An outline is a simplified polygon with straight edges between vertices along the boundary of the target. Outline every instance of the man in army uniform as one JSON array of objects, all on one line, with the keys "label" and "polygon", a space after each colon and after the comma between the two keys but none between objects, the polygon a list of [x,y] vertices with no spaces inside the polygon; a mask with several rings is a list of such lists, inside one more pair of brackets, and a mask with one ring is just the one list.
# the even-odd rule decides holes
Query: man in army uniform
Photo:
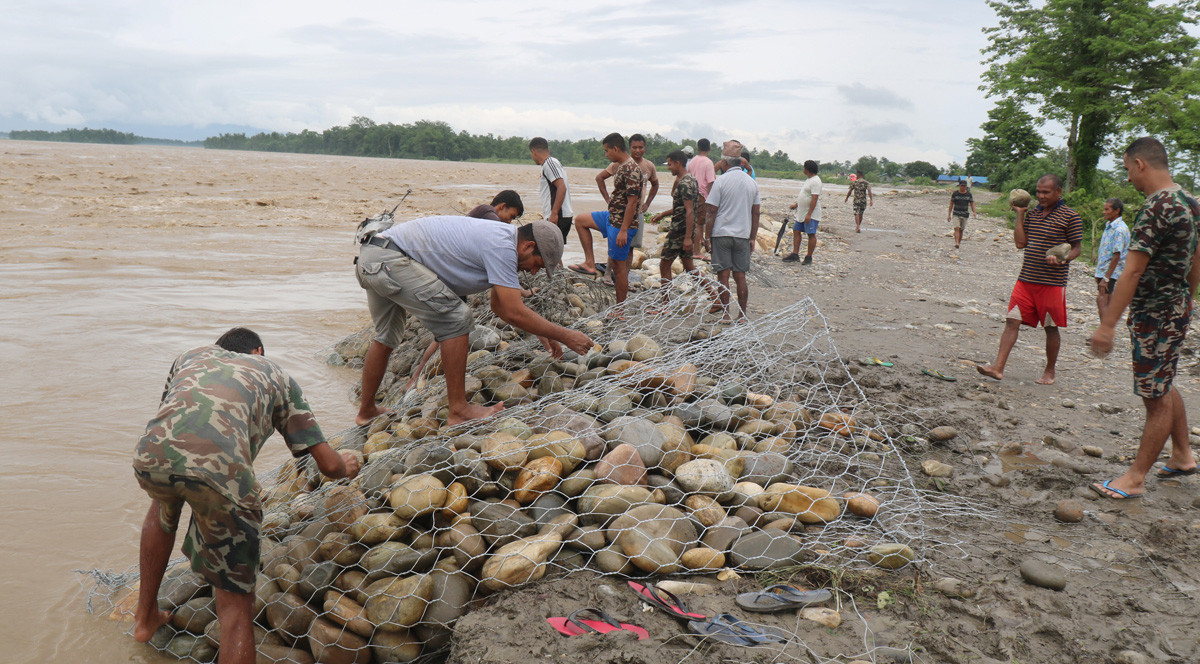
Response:
[{"label": "man in army uniform", "polygon": [[855,232],[860,233],[864,213],[868,203],[868,195],[870,198],[870,205],[873,206],[873,193],[871,190],[869,182],[866,181],[862,170],[857,170],[855,179],[849,186],[844,202],[853,194],[853,209],[856,225]]},{"label": "man in army uniform", "polygon": [[1129,182],[1148,197],[1134,221],[1126,266],[1112,292],[1112,299],[1091,342],[1092,350],[1102,358],[1112,350],[1115,327],[1127,306],[1130,310],[1127,322],[1132,342],[1134,393],[1142,398],[1147,414],[1138,452],[1128,472],[1117,478],[1090,486],[1103,497],[1120,500],[1139,497],[1145,493],[1145,480],[1169,437],[1172,442],[1170,457],[1156,475],[1162,479],[1196,474],[1197,463],[1189,446],[1189,432],[1184,403],[1178,389],[1172,385],[1182,344],[1189,328],[1194,295],[1200,283],[1200,258],[1197,223],[1200,218],[1200,203],[1172,180],[1165,149],[1159,140],[1145,136],[1134,141],[1123,155]]},{"label": "man in army uniform", "polygon": [[153,500],[140,533],[140,583],[133,638],[146,643],[171,616],[158,608],[158,592],[170,555],[184,502],[191,506],[192,515],[183,547],[194,571],[212,585],[221,629],[220,664],[251,663],[256,659],[252,628],[255,582],[259,564],[259,531],[262,519],[260,489],[253,472],[253,461],[274,429],[280,432],[293,456],[311,455],[320,471],[330,478],[355,477],[361,464],[354,452],[336,452],[328,445],[297,383],[278,366],[263,356],[263,345],[257,334],[245,328],[232,328],[213,345],[190,350],[177,358],[170,372],[157,415],[149,423],[136,448],[133,466],[138,482]]},{"label": "man in army uniform", "polygon": [[692,251],[692,243],[700,198],[698,181],[686,170],[687,156],[681,149],[668,154],[667,164],[670,172],[677,177],[672,188],[672,209],[658,214],[651,219],[651,223],[659,223],[668,213],[672,215],[660,259],[660,275],[664,289],[664,301],[666,297],[665,291],[673,277],[672,266],[676,258],[680,259],[685,271],[691,273],[695,268]]}]

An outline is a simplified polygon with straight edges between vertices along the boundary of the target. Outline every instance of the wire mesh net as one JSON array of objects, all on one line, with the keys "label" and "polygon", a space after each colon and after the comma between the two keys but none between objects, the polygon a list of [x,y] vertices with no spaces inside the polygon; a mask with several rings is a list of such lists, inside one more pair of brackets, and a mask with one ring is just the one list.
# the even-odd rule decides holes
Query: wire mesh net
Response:
[{"label": "wire mesh net", "polygon": [[[447,427],[448,403],[438,357],[420,366],[431,339],[415,320],[391,360],[378,398],[392,413],[332,437],[333,447],[361,452],[364,468],[354,480],[328,481],[308,459],[292,460],[265,475],[262,563],[257,583],[254,630],[261,662],[397,662],[445,658],[457,620],[494,595],[573,575],[653,581],[746,574],[772,575],[802,565],[829,570],[906,569],[926,563],[935,552],[964,556],[965,544],[941,525],[950,520],[986,517],[983,505],[918,489],[903,457],[905,436],[924,431],[920,417],[896,407],[869,404],[837,352],[823,317],[809,298],[756,319],[725,326],[714,320],[711,280],[684,273],[663,288],[647,289],[615,308],[610,290],[592,278],[527,278],[531,306],[551,320],[583,329],[597,344],[589,353],[551,357],[537,339],[497,321],[481,296],[470,302],[478,313],[467,369],[467,394],[473,403],[506,405],[498,416]],[[171,567],[161,593],[162,604],[176,611],[171,625],[156,635],[154,645],[182,658],[211,662],[221,639],[210,590],[182,562]],[[88,575],[90,611],[128,613],[136,573]],[[711,623],[699,640],[799,648],[787,658],[810,657],[793,631],[729,635],[745,626]],[[331,362],[359,364],[371,337],[367,329],[327,349]],[[837,609],[810,607],[809,621],[842,620]],[[564,634],[598,624],[591,616],[560,623]],[[554,635],[552,623],[530,627]],[[843,613],[858,615],[852,604],[838,605]]]}]

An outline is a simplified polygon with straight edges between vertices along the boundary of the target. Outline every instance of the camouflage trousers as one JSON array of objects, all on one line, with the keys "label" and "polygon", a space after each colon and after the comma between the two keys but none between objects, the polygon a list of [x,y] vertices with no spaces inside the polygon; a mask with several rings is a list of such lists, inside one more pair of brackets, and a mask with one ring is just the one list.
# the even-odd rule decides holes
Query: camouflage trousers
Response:
[{"label": "camouflage trousers", "polygon": [[142,489],[158,504],[160,524],[165,533],[177,532],[183,506],[186,502],[193,510],[182,550],[189,560],[194,571],[217,588],[236,593],[254,593],[260,550],[259,532],[262,520],[262,510],[243,507],[232,502],[201,480],[181,475],[134,470]]},{"label": "camouflage trousers", "polygon": [[1127,323],[1130,331],[1132,346],[1132,365],[1134,377],[1134,394],[1145,398],[1160,398],[1169,393],[1176,372],[1180,349],[1189,329],[1191,310],[1190,303],[1183,311],[1129,313]]},{"label": "camouflage trousers", "polygon": [[683,242],[685,238],[686,222],[682,221],[676,222],[673,220],[667,232],[667,236],[660,255],[662,259],[670,261],[688,255],[690,256],[690,252],[685,253],[683,247]]}]

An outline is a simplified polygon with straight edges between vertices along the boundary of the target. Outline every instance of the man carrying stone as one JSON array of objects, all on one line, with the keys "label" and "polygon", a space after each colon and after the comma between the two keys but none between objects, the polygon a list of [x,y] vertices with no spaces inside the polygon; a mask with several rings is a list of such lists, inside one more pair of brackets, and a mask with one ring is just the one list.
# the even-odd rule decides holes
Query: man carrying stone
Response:
[{"label": "man carrying stone", "polygon": [[672,188],[672,210],[660,213],[652,218],[650,222],[657,223],[670,213],[672,217],[660,258],[660,275],[664,292],[664,302],[666,297],[666,291],[673,277],[672,266],[676,258],[680,259],[685,271],[691,273],[695,268],[692,256],[692,239],[694,235],[695,218],[699,201],[699,189],[697,181],[686,169],[687,156],[681,149],[668,154],[667,163],[671,173],[677,177]]},{"label": "man carrying stone", "polygon": [[[696,180],[699,190],[698,210],[702,210],[711,187],[716,178],[715,170],[713,162],[709,155],[711,148],[711,142],[706,138],[702,138],[697,141],[697,154],[687,163],[687,170]],[[705,258],[702,254],[698,253],[703,245],[704,223],[697,223],[692,240],[693,258],[700,259]]]},{"label": "man carrying stone", "polygon": [[1112,300],[1090,342],[1094,353],[1102,357],[1112,351],[1115,327],[1127,307],[1133,359],[1134,391],[1143,401],[1147,413],[1138,451],[1129,471],[1117,478],[1090,486],[1101,496],[1114,499],[1136,498],[1145,493],[1145,480],[1169,437],[1172,442],[1170,457],[1156,475],[1162,479],[1195,474],[1197,464],[1189,445],[1189,432],[1184,403],[1177,387],[1173,386],[1180,350],[1188,332],[1195,293],[1200,283],[1200,257],[1197,225],[1200,221],[1200,203],[1172,180],[1165,149],[1157,139],[1142,136],[1130,145],[1123,158],[1129,181],[1147,197],[1134,222],[1125,268],[1113,291]]},{"label": "man carrying stone", "polygon": [[531,157],[541,168],[541,176],[539,180],[539,194],[544,220],[558,226],[565,242],[572,226],[574,217],[569,188],[567,183],[565,170],[560,162],[550,154],[548,142],[545,138],[536,137],[530,140],[529,146]]},{"label": "man carrying stone", "polygon": [[967,180],[959,179],[957,191],[952,192],[948,212],[948,222],[953,220],[954,226],[953,230],[955,241],[955,249],[960,248],[964,230],[968,219],[968,208],[971,216],[977,218],[973,199]]},{"label": "man carrying stone", "polygon": [[[712,266],[722,287],[719,294],[719,303],[711,312],[724,311],[720,323],[729,323],[745,318],[748,306],[748,285],[746,279],[754,242],[757,237],[761,202],[757,183],[743,170],[741,157],[726,157],[722,160],[729,167],[714,184],[705,206],[707,225],[705,245],[712,255]],[[737,288],[738,315],[731,318],[729,303],[729,279],[731,271]]]},{"label": "man carrying stone", "polygon": [[[806,255],[802,262],[803,265],[810,265],[816,245],[816,234],[822,215],[819,198],[822,192],[822,181],[818,175],[819,165],[815,160],[806,160],[803,165],[803,171],[807,178],[802,186],[796,202],[790,205],[788,209],[797,210],[797,219],[794,223],[793,234],[793,252],[781,260],[785,262],[796,262],[800,260],[798,255],[802,234],[806,234],[808,238]],[[802,208],[805,212],[801,219],[799,212]]]},{"label": "man carrying stone", "polygon": [[873,194],[871,190],[870,185],[865,179],[864,174],[862,170],[857,170],[855,179],[849,186],[844,202],[849,199],[852,194],[854,198],[853,205],[853,210],[855,218],[855,232],[860,233],[864,213],[868,203],[868,196],[870,199],[870,205],[873,206]]},{"label": "man carrying stone", "polygon": [[[1043,374],[1035,383],[1049,385],[1055,382],[1055,366],[1061,342],[1059,328],[1067,325],[1065,290],[1069,274],[1069,262],[1081,254],[1082,220],[1078,214],[1061,201],[1062,183],[1060,176],[1048,173],[1038,180],[1036,194],[1039,204],[1034,210],[1014,206],[1017,214],[1014,232],[1015,247],[1024,250],[1023,264],[1010,298],[1006,322],[995,361],[989,365],[977,365],[976,370],[984,375],[1001,381],[1009,354],[1017,339],[1022,324],[1032,327],[1043,326],[1046,334],[1046,364]],[[1061,244],[1070,244],[1065,261],[1047,251]]]},{"label": "man carrying stone", "polygon": [[272,431],[279,431],[293,456],[311,455],[319,470],[329,478],[355,477],[361,464],[354,452],[337,452],[328,445],[297,383],[277,365],[264,357],[263,343],[256,333],[244,328],[232,328],[213,345],[197,348],[180,355],[171,368],[157,414],[149,423],[136,448],[133,465],[137,480],[153,501],[142,526],[140,545],[140,581],[133,634],[136,641],[147,642],[171,617],[158,607],[158,593],[173,547],[183,505],[189,504],[192,514],[183,548],[193,570],[212,586],[221,633],[220,664],[250,664],[256,660],[252,624],[262,516],[260,492],[252,464]]},{"label": "man carrying stone", "polygon": [[604,187],[603,178],[596,176],[608,206],[608,210],[576,215],[575,224],[585,259],[583,263],[569,266],[572,271],[592,275],[597,274],[591,234],[592,229],[597,231],[608,240],[609,265],[618,303],[623,303],[627,296],[629,261],[633,238],[639,233],[640,203],[645,181],[644,172],[626,151],[624,138],[618,133],[613,132],[602,140],[606,156],[613,165],[613,191],[610,197]]},{"label": "man carrying stone", "polygon": [[522,201],[517,191],[511,190],[503,190],[492,199],[491,204],[480,204],[467,213],[468,217],[511,223],[522,215],[524,210]]},{"label": "man carrying stone", "polygon": [[561,232],[551,223],[539,220],[519,227],[465,217],[447,216],[422,218],[395,225],[376,234],[361,245],[355,274],[366,295],[376,334],[364,360],[360,408],[355,422],[361,425],[386,412],[374,401],[392,350],[400,342],[408,314],[413,314],[440,344],[450,412],[446,422],[451,425],[491,415],[503,409],[503,403],[488,407],[468,403],[465,391],[465,367],[469,347],[468,334],[474,326],[473,313],[461,297],[491,289],[491,307],[497,316],[511,325],[540,337],[544,347],[556,357],[561,355],[560,342],[577,352],[586,352],[592,342],[585,334],[550,323],[524,305],[518,271],[533,273],[544,267],[550,275],[561,263],[563,244]]}]

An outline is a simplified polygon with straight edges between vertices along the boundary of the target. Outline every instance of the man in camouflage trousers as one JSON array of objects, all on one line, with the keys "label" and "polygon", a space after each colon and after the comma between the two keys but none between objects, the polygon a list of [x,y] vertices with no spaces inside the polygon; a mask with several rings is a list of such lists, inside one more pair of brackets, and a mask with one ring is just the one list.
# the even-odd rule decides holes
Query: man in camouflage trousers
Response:
[{"label": "man in camouflage trousers", "polygon": [[361,464],[352,452],[335,452],[327,443],[297,383],[265,356],[259,336],[246,328],[232,328],[213,345],[194,349],[178,357],[171,369],[157,415],[150,421],[136,448],[133,466],[138,482],[153,500],[142,527],[139,559],[141,580],[135,617],[134,638],[146,643],[171,616],[158,608],[158,592],[170,555],[184,502],[191,507],[192,515],[183,547],[194,571],[212,585],[221,629],[220,664],[253,663],[256,657],[252,631],[255,582],[259,564],[259,532],[262,519],[260,489],[253,472],[253,461],[273,431],[279,431],[294,457],[310,454],[321,472],[331,478],[354,477]]},{"label": "man in camouflage trousers", "polygon": [[692,244],[700,198],[698,180],[687,171],[687,155],[681,149],[668,154],[667,164],[670,172],[676,176],[672,189],[672,209],[658,214],[651,219],[651,223],[658,223],[670,213],[671,220],[661,254],[659,266],[665,301],[666,291],[673,277],[672,266],[676,258],[680,259],[684,270],[690,273],[695,271]]},{"label": "man in camouflage trousers", "polygon": [[873,193],[871,190],[869,182],[866,181],[862,169],[856,172],[856,177],[849,186],[844,202],[853,194],[853,209],[856,225],[855,232],[860,234],[863,216],[868,205],[868,196],[870,199],[870,205],[873,206]]},{"label": "man in camouflage trousers", "polygon": [[1197,223],[1200,219],[1200,203],[1171,179],[1165,147],[1152,137],[1135,139],[1123,156],[1129,182],[1148,197],[1134,221],[1126,266],[1113,291],[1111,302],[1090,342],[1094,352],[1102,358],[1112,350],[1116,324],[1127,306],[1130,310],[1127,323],[1132,341],[1134,392],[1142,398],[1147,414],[1138,452],[1128,472],[1117,478],[1090,486],[1103,497],[1120,500],[1139,497],[1145,493],[1145,480],[1169,437],[1172,442],[1170,457],[1156,475],[1162,479],[1195,474],[1197,464],[1189,445],[1189,432],[1184,404],[1178,389],[1172,385],[1181,347],[1189,327],[1195,293],[1200,282],[1200,260]]}]

